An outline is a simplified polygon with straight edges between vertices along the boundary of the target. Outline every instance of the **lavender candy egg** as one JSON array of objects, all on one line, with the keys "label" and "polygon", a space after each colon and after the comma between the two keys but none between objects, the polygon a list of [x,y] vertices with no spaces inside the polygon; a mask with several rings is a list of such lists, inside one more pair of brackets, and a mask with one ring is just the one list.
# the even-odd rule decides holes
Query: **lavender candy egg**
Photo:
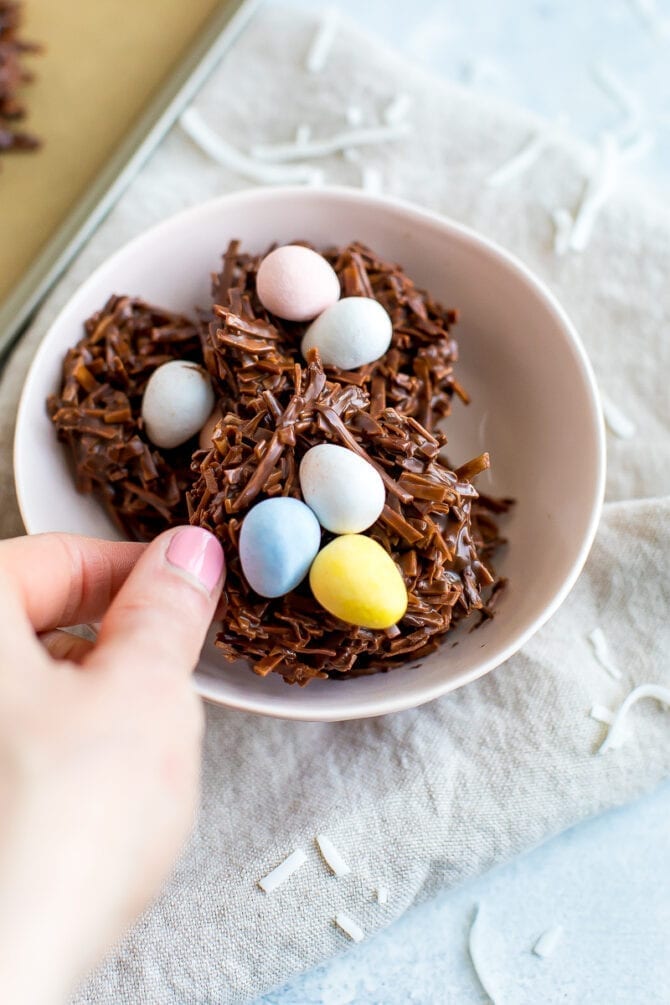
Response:
[{"label": "lavender candy egg", "polygon": [[310,448],[303,457],[299,469],[299,479],[304,500],[315,513],[321,525],[326,529],[337,534],[356,534],[367,529],[378,519],[385,505],[385,488],[380,474],[369,462],[351,450],[334,444],[323,443]]},{"label": "lavender candy egg", "polygon": [[196,364],[185,360],[175,360],[163,364],[154,371],[147,384],[144,392],[141,412],[147,436],[152,443],[163,449],[172,449],[184,443],[199,432],[211,413],[215,403],[215,397],[207,372]]},{"label": "lavender candy egg", "polygon": [[275,249],[264,258],[259,267],[256,279],[256,290],[261,303],[271,313],[280,318],[291,321],[310,321],[338,300],[340,293],[339,279],[330,264],[317,252],[299,245],[287,245]]},{"label": "lavender candy egg", "polygon": [[378,360],[388,350],[392,336],[392,324],[390,316],[381,304],[374,299],[363,297],[348,297],[340,300],[327,309],[310,325],[302,339],[301,351],[305,359],[310,349],[317,348],[323,364],[336,366],[348,371]]},{"label": "lavender candy egg", "polygon": [[269,598],[279,597],[295,589],[306,576],[320,547],[321,531],[318,521],[310,508],[298,499],[286,497],[275,497],[261,502],[254,506],[243,520],[239,540],[239,554],[243,573],[251,588],[261,596]]}]

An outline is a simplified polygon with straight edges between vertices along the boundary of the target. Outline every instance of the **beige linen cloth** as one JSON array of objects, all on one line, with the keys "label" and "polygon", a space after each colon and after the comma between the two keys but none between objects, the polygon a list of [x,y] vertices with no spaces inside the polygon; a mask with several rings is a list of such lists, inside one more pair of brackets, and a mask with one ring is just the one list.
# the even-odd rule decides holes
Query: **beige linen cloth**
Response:
[{"label": "beige linen cloth", "polygon": [[[163,895],[75,1000],[100,1005],[217,1005],[246,1001],[348,945],[331,921],[336,911],[345,910],[370,934],[441,888],[453,886],[592,814],[636,797],[670,773],[670,715],[649,700],[635,707],[633,735],[624,746],[599,757],[594,752],[605,730],[587,715],[596,701],[615,708],[632,686],[644,682],[670,683],[668,597],[670,454],[668,387],[670,348],[670,217],[625,185],[606,205],[584,253],[555,257],[550,210],[560,206],[575,210],[584,186],[580,148],[557,138],[528,172],[502,189],[484,188],[484,179],[523,145],[538,121],[427,76],[349,25],[340,27],[324,72],[311,76],[303,69],[315,22],[301,13],[275,10],[258,15],[199,97],[196,105],[210,124],[243,150],[255,142],[288,140],[303,121],[321,136],[344,128],[346,106],[358,105],[372,122],[399,91],[410,96],[413,133],[407,139],[364,151],[367,162],[383,170],[386,190],[467,222],[517,253],[550,284],[581,330],[601,385],[638,427],[629,441],[608,437],[609,471],[604,517],[587,567],[563,608],[520,654],[483,679],[423,708],[375,720],[335,724],[298,724],[267,720],[211,707],[207,709],[202,808],[196,832]],[[175,127],[56,290],[6,371],[1,394],[1,533],[22,532],[11,489],[11,436],[17,397],[34,348],[56,312],[93,267],[134,234],[185,205],[249,183],[209,160]],[[271,896],[260,891],[255,882],[299,846],[308,851],[307,865]],[[350,876],[333,880],[313,847],[316,832],[329,835],[354,868]],[[624,674],[617,684],[596,661],[586,635],[600,625]],[[323,161],[328,181],[359,184],[360,167],[335,154]],[[381,907],[372,896],[376,885],[388,887],[389,902]]]}]

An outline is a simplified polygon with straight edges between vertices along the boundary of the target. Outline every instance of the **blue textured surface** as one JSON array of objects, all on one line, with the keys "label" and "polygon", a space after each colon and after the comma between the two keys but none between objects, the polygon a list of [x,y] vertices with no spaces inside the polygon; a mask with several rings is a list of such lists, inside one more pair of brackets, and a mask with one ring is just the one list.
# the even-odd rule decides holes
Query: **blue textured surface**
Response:
[{"label": "blue textured surface", "polygon": [[[467,955],[467,936],[475,903],[481,904],[480,924],[489,981],[498,1005],[647,1005],[670,1002],[670,783],[639,802],[578,826],[521,858],[408,913],[391,928],[260,1000],[267,1005],[395,1005],[408,1002],[436,1005],[466,1005],[488,1001],[477,981]],[[670,4],[652,4],[667,22],[668,37],[653,29],[638,0],[590,0],[586,3],[539,0],[481,0],[476,6],[465,0],[418,0],[406,5],[390,0],[341,0],[335,6],[431,70],[551,118],[566,115],[573,132],[590,142],[621,123],[622,112],[595,79],[597,64],[609,68],[634,97],[641,110],[642,128],[654,135],[653,147],[632,168],[641,181],[663,194],[670,191]],[[563,939],[552,958],[542,961],[530,951],[539,934],[558,923],[565,928]],[[323,5],[305,1],[302,6],[317,9]]]},{"label": "blue textured surface", "polygon": [[[266,1005],[404,1005],[407,1001],[429,1005],[484,1005],[488,1000],[476,978],[467,953],[467,940],[475,903],[480,905],[479,927],[485,971],[497,1005],[666,1005],[670,1000],[670,782],[645,799],[575,827],[537,849],[461,887],[411,911],[390,928],[260,1000]],[[532,954],[532,946],[543,931],[560,924],[565,932],[553,955],[544,960]]]}]

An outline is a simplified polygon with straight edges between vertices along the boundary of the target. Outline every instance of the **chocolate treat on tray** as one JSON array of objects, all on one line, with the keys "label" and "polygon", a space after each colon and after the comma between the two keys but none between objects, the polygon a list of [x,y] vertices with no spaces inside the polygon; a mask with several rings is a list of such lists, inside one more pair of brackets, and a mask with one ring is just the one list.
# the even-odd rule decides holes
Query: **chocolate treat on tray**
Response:
[{"label": "chocolate treat on tray", "polygon": [[16,129],[13,123],[25,117],[26,110],[18,95],[22,85],[32,80],[32,74],[24,68],[22,58],[25,54],[40,52],[40,46],[23,41],[18,37],[22,14],[21,3],[0,0],[0,152],[14,150],[31,150],[40,146],[40,141],[30,134]]},{"label": "chocolate treat on tray", "polygon": [[244,659],[262,676],[275,671],[289,683],[307,684],[313,677],[337,679],[389,669],[417,659],[436,648],[451,628],[474,611],[485,620],[504,583],[489,568],[501,540],[496,519],[510,504],[478,495],[472,480],[490,464],[486,453],[452,471],[441,456],[447,438],[436,425],[450,413],[452,395],[468,399],[453,374],[458,349],[450,330],[457,317],[415,286],[398,265],[385,262],[358,242],[320,254],[304,243],[278,247],[263,256],[248,255],[233,241],[213,282],[213,306],[197,330],[189,321],[127,297],[115,297],[86,324],[86,335],[66,356],[62,391],[48,405],[60,438],[70,445],[79,490],[95,492],[127,533],[143,540],[187,519],[214,532],[224,545],[227,569],[217,646],[226,660]]}]

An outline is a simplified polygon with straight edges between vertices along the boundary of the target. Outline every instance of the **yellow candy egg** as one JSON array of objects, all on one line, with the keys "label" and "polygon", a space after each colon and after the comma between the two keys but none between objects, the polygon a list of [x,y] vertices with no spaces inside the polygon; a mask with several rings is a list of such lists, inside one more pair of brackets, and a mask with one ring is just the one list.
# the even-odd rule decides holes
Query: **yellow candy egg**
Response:
[{"label": "yellow candy egg", "polygon": [[314,596],[325,609],[342,620],[358,626],[376,629],[389,628],[402,618],[406,611],[408,600],[406,587],[398,569],[389,554],[372,538],[355,534],[345,534],[334,539],[318,553],[311,567],[309,581]]}]

